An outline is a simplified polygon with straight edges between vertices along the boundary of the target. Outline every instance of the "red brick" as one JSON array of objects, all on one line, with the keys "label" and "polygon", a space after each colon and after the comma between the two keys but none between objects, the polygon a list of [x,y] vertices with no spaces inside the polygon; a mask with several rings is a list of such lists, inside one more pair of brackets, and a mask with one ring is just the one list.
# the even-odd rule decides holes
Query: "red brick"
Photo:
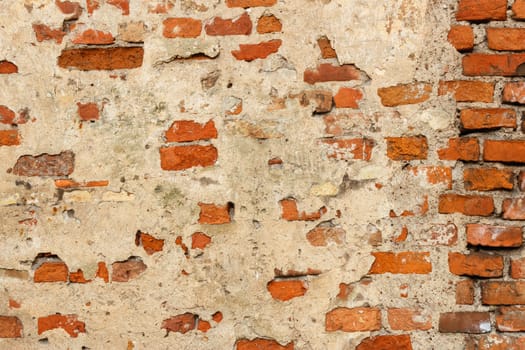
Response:
[{"label": "red brick", "polygon": [[271,54],[278,52],[282,42],[279,38],[265,42],[261,42],[257,44],[239,44],[239,50],[235,50],[231,51],[232,55],[238,60],[243,60],[248,62],[252,61],[256,59],[264,59]]},{"label": "red brick", "polygon": [[165,243],[163,239],[158,239],[151,235],[140,231],[137,231],[135,238],[135,242],[136,246],[142,246],[147,254],[150,255],[162,251]]},{"label": "red brick", "polygon": [[50,261],[42,263],[35,271],[34,274],[34,283],[47,282],[67,282],[69,273],[67,265],[63,262],[59,261]]},{"label": "red brick", "polygon": [[344,81],[361,80],[361,74],[360,70],[353,65],[349,64],[339,66],[335,66],[331,64],[327,63],[323,63],[318,65],[316,69],[309,69],[305,70],[303,79],[307,83],[312,85],[319,82]]},{"label": "red brick", "polygon": [[486,277],[490,278],[503,276],[503,270],[504,262],[502,256],[497,256],[484,253],[472,253],[467,255],[460,253],[449,252],[448,257],[449,271],[455,275],[464,276]]},{"label": "red brick", "polygon": [[97,266],[98,266],[96,273],[96,277],[103,279],[105,283],[108,283],[109,281],[109,273],[106,264],[103,262],[98,262]]},{"label": "red brick", "polygon": [[432,91],[432,84],[419,83],[405,84],[399,84],[395,86],[380,88],[377,91],[383,105],[389,107],[421,103],[429,99]]},{"label": "red brick", "polygon": [[338,89],[338,93],[334,97],[334,103],[337,108],[352,108],[356,109],[359,108],[359,103],[363,98],[363,94],[361,90],[352,88],[342,87]]},{"label": "red brick", "polygon": [[454,160],[471,161],[475,161],[479,160],[480,153],[480,149],[478,139],[474,138],[453,138],[448,140],[448,148],[438,150],[438,155],[441,160]]},{"label": "red brick", "polygon": [[110,33],[92,29],[88,29],[81,33],[72,40],[73,44],[92,45],[105,45],[114,43],[114,36]]},{"label": "red brick", "polygon": [[357,350],[413,350],[410,335],[404,334],[400,335],[382,335],[370,337],[363,339],[359,345],[354,349]]},{"label": "red brick", "polygon": [[467,76],[521,76],[524,74],[522,66],[525,61],[525,54],[520,53],[514,54],[494,54],[474,53],[464,56],[462,61],[463,67],[463,74]]},{"label": "red brick", "polygon": [[324,226],[318,226],[306,233],[306,237],[310,244],[317,247],[322,246],[327,246],[333,244],[338,245],[342,245],[345,241],[346,231],[340,227]]},{"label": "red brick", "polygon": [[202,30],[202,21],[197,19],[189,18],[168,18],[163,21],[163,33],[164,37],[169,38],[195,38],[199,36]]},{"label": "red brick", "polygon": [[198,204],[200,208],[199,221],[197,221],[201,224],[224,224],[232,222],[233,203],[228,203],[225,205],[221,205],[211,204],[199,202]]},{"label": "red brick", "polygon": [[473,30],[471,26],[455,25],[450,28],[447,38],[454,48],[460,52],[472,50],[474,45],[474,35]]},{"label": "red brick", "polygon": [[395,160],[405,160],[403,161],[411,160],[426,159],[428,154],[428,147],[427,138],[424,136],[417,136],[413,137],[386,137],[387,147],[387,155],[390,159]]},{"label": "red brick", "polygon": [[200,319],[199,318],[197,326],[197,330],[198,330],[205,333],[210,329],[211,329],[211,324],[207,321]]},{"label": "red brick", "polygon": [[192,243],[191,248],[194,249],[201,249],[201,250],[205,248],[212,242],[212,238],[209,236],[201,232],[196,232],[191,236],[192,240]]},{"label": "red brick", "polygon": [[200,145],[192,145],[190,146],[182,146],[164,147],[160,148],[161,168],[164,170],[173,170],[171,171],[183,170],[198,166],[205,167],[212,166],[216,163],[218,156],[218,150],[212,145],[208,145],[204,146]]},{"label": "red brick", "polygon": [[500,20],[506,20],[507,0],[460,0],[456,14],[456,20],[461,21],[467,20],[470,21],[477,21]]},{"label": "red brick", "polygon": [[525,40],[525,28],[501,28],[489,27],[486,29],[487,35],[488,45],[489,49],[496,50],[514,51],[518,51],[525,50],[525,44],[523,43]]},{"label": "red brick", "polygon": [[480,224],[468,224],[466,227],[467,243],[471,245],[489,247],[506,247],[510,248],[515,247],[520,247],[522,244],[522,231],[521,227],[515,226],[510,227],[508,226],[496,226]]},{"label": "red brick", "polygon": [[21,321],[17,317],[13,316],[0,316],[0,338],[18,338],[22,337],[23,330],[23,326]]},{"label": "red brick", "polygon": [[487,312],[448,312],[446,313],[441,313],[439,321],[439,332],[444,333],[471,333],[476,334],[489,333],[491,330],[490,314]]},{"label": "red brick", "polygon": [[381,329],[381,309],[365,307],[350,308],[340,307],[330,311],[326,314],[325,327],[325,331],[330,332],[340,331],[347,332],[375,331]]},{"label": "red brick", "polygon": [[89,282],[92,280],[86,280],[84,276],[83,272],[81,269],[77,269],[77,271],[75,272],[70,272],[69,277],[69,282],[72,283],[79,283],[84,284]]},{"label": "red brick", "polygon": [[81,5],[77,2],[55,0],[55,4],[63,14],[70,15],[66,18],[69,20],[78,19],[82,13],[82,9]]},{"label": "red brick", "polygon": [[482,303],[486,305],[508,305],[525,304],[525,282],[519,281],[489,281],[487,282],[481,282],[481,291]]},{"label": "red brick", "polygon": [[464,184],[466,190],[475,191],[507,190],[512,190],[514,177],[513,171],[508,169],[488,168],[465,168],[463,176]]},{"label": "red brick", "polygon": [[69,49],[63,50],[61,54],[58,58],[58,66],[64,68],[74,68],[85,71],[90,70],[106,70],[129,69],[142,67],[144,51],[142,47],[110,47],[108,48],[91,48]]},{"label": "red brick", "polygon": [[163,321],[161,328],[166,330],[168,332],[177,332],[183,334],[195,329],[198,317],[198,316],[188,312],[183,314],[177,315]]},{"label": "red brick", "polygon": [[487,109],[470,109],[462,110],[460,116],[462,129],[469,131],[476,130],[495,129],[504,127],[516,129],[517,125],[516,118],[516,112],[512,109],[494,108],[489,108]]},{"label": "red brick", "polygon": [[387,312],[388,320],[391,329],[394,330],[410,331],[417,330],[428,330],[432,328],[431,316],[417,309],[403,308],[389,308]]},{"label": "red brick", "polygon": [[23,176],[66,176],[71,174],[74,169],[75,154],[68,150],[56,155],[43,154],[36,156],[32,156],[28,155],[19,157],[13,169],[13,174]]},{"label": "red brick", "polygon": [[375,145],[374,141],[372,139],[364,138],[351,138],[347,139],[323,139],[322,141],[323,143],[331,146],[331,148],[327,155],[329,159],[330,158],[341,160],[359,160],[370,161],[372,155],[372,151]]},{"label": "red brick", "polygon": [[122,15],[129,15],[129,0],[106,0],[107,3],[122,10]]},{"label": "red brick", "polygon": [[282,24],[281,22],[277,17],[272,14],[265,14],[259,18],[257,24],[257,32],[260,34],[273,33],[277,32],[281,32],[282,28]]},{"label": "red brick", "polygon": [[521,20],[525,19],[525,0],[515,0],[513,5],[512,8],[513,15],[512,16],[513,19]]},{"label": "red brick", "polygon": [[244,339],[238,340],[236,343],[236,350],[294,350],[294,344],[295,343],[291,342],[285,345],[281,345],[277,341],[270,339],[256,338],[252,340]]},{"label": "red brick", "polygon": [[376,258],[368,274],[381,274],[385,273],[402,274],[429,274],[432,270],[432,265],[430,261],[430,256],[429,252],[374,252],[370,253]]},{"label": "red brick", "polygon": [[486,196],[475,196],[452,194],[442,194],[439,198],[439,213],[444,214],[461,213],[465,215],[476,216],[490,216],[494,211],[494,203],[492,197]]},{"label": "red brick", "polygon": [[440,81],[439,85],[438,94],[440,96],[452,93],[456,102],[493,102],[494,90],[495,83],[478,81],[456,80],[454,81]]},{"label": "red brick", "polygon": [[503,102],[507,103],[520,104],[525,104],[525,83],[521,82],[507,82],[504,86],[502,97]]},{"label": "red brick", "polygon": [[326,36],[321,36],[317,41],[319,47],[321,52],[321,57],[325,59],[333,58],[337,58],[337,56],[336,52],[333,48],[330,41]]},{"label": "red brick", "polygon": [[461,305],[474,305],[474,282],[470,279],[466,280],[458,281],[456,284],[456,304]]},{"label": "red brick", "polygon": [[0,63],[0,74],[11,74],[18,73],[18,67],[13,63],[9,61],[5,60],[1,60]]},{"label": "red brick", "polygon": [[109,182],[108,180],[92,181],[79,182],[69,179],[58,179],[54,181],[55,185],[57,188],[66,189],[83,188],[104,187],[108,186]]},{"label": "red brick", "polygon": [[518,187],[521,192],[525,191],[525,171],[521,171],[519,172],[518,181]]},{"label": "red brick", "polygon": [[285,198],[287,199],[282,199],[279,203],[281,207],[281,218],[288,221],[313,221],[317,220],[321,218],[323,214],[325,214],[327,210],[324,206],[317,211],[309,213],[303,212],[299,213],[297,206],[296,200],[292,198]]},{"label": "red brick", "polygon": [[525,349],[525,337],[509,337],[496,334],[492,334],[480,338],[479,340],[478,347],[470,350],[521,350]]},{"label": "red brick", "polygon": [[496,327],[498,331],[505,332],[516,332],[525,331],[525,306],[514,306],[512,307],[501,307],[497,309],[496,318]]},{"label": "red brick", "polygon": [[236,7],[248,8],[251,7],[269,7],[275,5],[277,2],[277,0],[226,0],[226,5],[231,8]]},{"label": "red brick", "polygon": [[15,146],[20,145],[21,139],[18,130],[0,130],[0,146]]},{"label": "red brick", "polygon": [[510,220],[525,220],[525,198],[508,198],[503,200],[502,207],[502,218]]},{"label": "red brick", "polygon": [[510,276],[515,279],[524,279],[525,277],[525,258],[519,258],[515,259],[511,259],[510,268]]},{"label": "red brick", "polygon": [[27,110],[21,110],[18,115],[18,117],[16,113],[6,106],[0,105],[0,123],[5,124],[12,125],[25,124],[28,120]]},{"label": "red brick", "polygon": [[99,9],[100,5],[99,0],[86,0],[86,5],[88,14],[91,15],[95,10]]},{"label": "red brick", "polygon": [[252,28],[252,22],[248,13],[244,12],[242,15],[234,19],[224,19],[220,17],[214,17],[210,22],[205,25],[205,30],[207,35],[215,36],[236,35],[247,35],[251,34]]},{"label": "red brick", "polygon": [[287,279],[285,280],[272,280],[267,284],[267,288],[270,293],[274,299],[282,301],[287,301],[294,298],[303,296],[306,292],[308,288],[305,282],[301,280],[295,280]]},{"label": "red brick", "polygon": [[140,276],[147,268],[140,258],[131,257],[124,261],[113,262],[112,267],[112,271],[111,280],[114,282],[127,282]]},{"label": "red brick", "polygon": [[42,24],[33,24],[32,26],[35,33],[36,38],[38,42],[53,40],[58,44],[61,44],[66,33],[60,29],[52,29],[46,25]]},{"label": "red brick", "polygon": [[483,157],[485,161],[509,162],[512,163],[525,163],[525,140],[485,140],[484,145],[484,150]]},{"label": "red brick", "polygon": [[38,333],[39,335],[49,330],[60,328],[67,332],[70,336],[70,337],[77,338],[79,333],[86,333],[85,324],[84,322],[78,320],[78,316],[73,314],[67,315],[56,314],[43,317],[38,317]]},{"label": "red brick", "polygon": [[165,138],[167,142],[183,142],[214,139],[217,138],[217,130],[213,120],[210,120],[204,124],[200,124],[191,120],[182,120],[178,121],[175,121],[165,133]]},{"label": "red brick", "polygon": [[100,116],[100,112],[97,104],[95,103],[82,103],[78,102],[77,105],[78,109],[77,111],[79,116],[81,120],[86,121],[94,121],[99,120]]},{"label": "red brick", "polygon": [[405,169],[411,172],[415,176],[426,175],[426,180],[428,184],[433,185],[445,184],[448,189],[452,189],[452,170],[450,167],[440,166],[418,166],[416,167],[410,166]]}]

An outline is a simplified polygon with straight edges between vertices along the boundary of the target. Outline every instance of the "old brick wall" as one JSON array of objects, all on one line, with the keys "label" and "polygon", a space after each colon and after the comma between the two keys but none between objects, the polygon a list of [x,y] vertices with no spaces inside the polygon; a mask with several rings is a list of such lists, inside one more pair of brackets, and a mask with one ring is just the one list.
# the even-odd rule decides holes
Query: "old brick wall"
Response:
[{"label": "old brick wall", "polygon": [[107,0],[0,0],[0,349],[232,349],[236,350],[401,349],[525,349],[525,258],[522,251],[522,223],[525,218],[525,139],[524,135],[525,75],[525,1],[519,0]]}]

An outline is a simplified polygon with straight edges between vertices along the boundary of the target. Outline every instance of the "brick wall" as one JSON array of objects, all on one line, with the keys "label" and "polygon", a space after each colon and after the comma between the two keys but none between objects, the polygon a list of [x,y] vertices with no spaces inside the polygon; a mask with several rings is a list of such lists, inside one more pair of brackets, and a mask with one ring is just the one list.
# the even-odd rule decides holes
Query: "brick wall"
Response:
[{"label": "brick wall", "polygon": [[0,214],[0,285],[0,348],[12,349],[302,349],[525,349],[525,262],[521,221],[525,220],[525,147],[523,109],[525,102],[525,0],[391,0],[381,3],[358,0],[79,0],[0,1]]}]

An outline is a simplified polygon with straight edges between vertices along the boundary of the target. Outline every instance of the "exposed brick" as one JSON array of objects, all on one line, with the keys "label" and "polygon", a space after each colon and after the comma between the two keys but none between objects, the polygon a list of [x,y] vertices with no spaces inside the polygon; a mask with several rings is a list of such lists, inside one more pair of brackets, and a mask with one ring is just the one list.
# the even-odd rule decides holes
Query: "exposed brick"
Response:
[{"label": "exposed brick", "polygon": [[326,314],[325,325],[325,331],[330,332],[340,331],[347,332],[375,331],[381,329],[381,309],[365,307],[350,308],[340,307],[330,311]]},{"label": "exposed brick", "polygon": [[134,22],[127,22],[119,24],[119,39],[131,43],[144,43],[145,26],[143,21],[136,21]]},{"label": "exposed brick", "polygon": [[486,161],[491,161],[513,163],[525,163],[525,140],[485,140],[484,145],[483,159]]},{"label": "exposed brick", "polygon": [[5,60],[0,60],[0,74],[11,74],[18,73],[18,67],[12,62]]},{"label": "exposed brick", "polygon": [[57,44],[61,44],[66,33],[60,29],[52,29],[46,25],[42,24],[33,24],[32,26],[35,33],[36,38],[38,42],[49,41],[54,40]]},{"label": "exposed brick", "polygon": [[525,337],[509,337],[496,334],[492,334],[490,335],[484,336],[479,339],[478,347],[471,350],[520,350],[525,349]]},{"label": "exposed brick", "polygon": [[97,266],[96,277],[103,279],[105,283],[108,283],[109,281],[109,272],[105,263],[103,262],[98,262]]},{"label": "exposed brick", "polygon": [[163,239],[158,239],[151,235],[140,231],[137,231],[135,238],[135,242],[136,246],[142,246],[148,255],[151,255],[157,252],[162,251],[165,243]]},{"label": "exposed brick", "polygon": [[168,18],[163,21],[163,33],[164,37],[169,38],[194,38],[198,37],[201,33],[202,29],[202,21],[197,19],[189,18]]},{"label": "exposed brick", "polygon": [[521,20],[525,19],[525,0],[515,0],[512,7],[512,13],[513,11],[512,18],[514,19]]},{"label": "exposed brick", "polygon": [[512,170],[507,169],[489,168],[465,168],[463,175],[464,185],[466,190],[479,191],[504,190],[513,190],[513,182],[514,176]]},{"label": "exposed brick", "polygon": [[431,316],[423,312],[422,310],[406,308],[390,308],[387,310],[388,322],[392,330],[401,330],[405,331],[420,330],[428,330],[432,328]]},{"label": "exposed brick", "polygon": [[347,139],[323,139],[322,141],[323,143],[331,146],[331,148],[327,155],[329,159],[332,158],[342,160],[359,160],[370,161],[372,155],[372,151],[375,145],[374,141],[372,139],[364,138],[351,138]]},{"label": "exposed brick", "polygon": [[68,15],[67,19],[70,20],[78,19],[82,13],[82,9],[81,5],[77,2],[67,1],[55,0],[55,4],[59,9],[62,13]]},{"label": "exposed brick", "polygon": [[428,144],[426,136],[416,136],[414,137],[386,137],[387,147],[387,155],[390,159],[395,160],[411,160],[426,159],[428,154]]},{"label": "exposed brick", "polygon": [[495,108],[497,109],[488,108],[490,109],[466,109],[461,111],[460,116],[462,128],[467,131],[478,130],[493,129],[505,127],[514,129],[517,127],[516,116],[516,112],[512,109]]},{"label": "exposed brick", "polygon": [[226,5],[231,8],[236,7],[248,8],[251,7],[269,7],[275,5],[277,2],[277,0],[226,0]]},{"label": "exposed brick", "polygon": [[515,226],[496,226],[481,224],[468,224],[466,227],[467,243],[471,245],[490,247],[520,247],[522,244],[522,231],[521,227]]},{"label": "exposed brick", "polygon": [[331,91],[323,90],[308,90],[300,93],[296,95],[289,95],[293,98],[297,98],[301,106],[307,107],[312,103],[315,107],[314,112],[319,113],[324,113],[328,112],[332,109],[333,101],[332,95]]},{"label": "exposed brick", "polygon": [[518,177],[518,187],[521,192],[525,191],[525,171],[520,171]]},{"label": "exposed brick", "polygon": [[23,124],[27,123],[28,119],[28,110],[26,109],[19,111],[18,116],[16,113],[6,106],[2,105],[0,105],[0,123],[4,124],[13,125]]},{"label": "exposed brick", "polygon": [[94,121],[99,120],[100,116],[99,106],[95,103],[82,103],[78,102],[77,105],[78,109],[77,110],[79,116],[81,120],[86,121]]},{"label": "exposed brick", "polygon": [[496,327],[498,331],[505,332],[516,332],[525,331],[525,306],[514,306],[512,307],[501,307],[497,309],[496,318]]},{"label": "exposed brick", "polygon": [[327,210],[324,206],[317,211],[311,212],[312,213],[307,213],[303,211],[299,213],[297,206],[296,200],[292,198],[285,198],[287,199],[282,199],[279,203],[281,207],[281,218],[288,221],[313,221],[317,220],[321,218],[323,214],[325,214]]},{"label": "exposed brick", "polygon": [[452,189],[452,170],[450,167],[440,166],[418,166],[416,167],[410,166],[405,169],[411,172],[415,176],[426,175],[426,182],[431,185],[436,185],[445,184],[448,189]]},{"label": "exposed brick", "polygon": [[110,47],[108,48],[92,48],[70,49],[63,50],[61,54],[58,58],[58,65],[63,68],[74,68],[85,71],[90,70],[106,70],[129,69],[137,68],[142,66],[144,51],[142,47]]},{"label": "exposed brick", "polygon": [[503,200],[502,207],[502,218],[510,220],[525,220],[525,198],[508,198]]},{"label": "exposed brick", "polygon": [[210,22],[205,25],[205,30],[207,35],[215,36],[236,35],[247,35],[251,34],[252,28],[252,22],[248,13],[244,12],[242,15],[234,19],[224,19],[220,17],[214,17]]},{"label": "exposed brick", "polygon": [[458,80],[453,81],[440,81],[439,85],[438,94],[440,96],[448,94],[452,94],[456,102],[493,102],[494,90],[495,84],[490,82],[459,80]]},{"label": "exposed brick", "polygon": [[430,84],[417,82],[419,83],[401,84],[395,86],[379,88],[377,92],[383,105],[389,107],[421,103],[429,99],[432,91],[432,85]]},{"label": "exposed brick", "polygon": [[503,102],[517,104],[525,104],[525,83],[521,82],[509,82],[504,85],[502,96]]},{"label": "exposed brick", "polygon": [[337,58],[337,54],[335,50],[333,48],[330,41],[326,36],[321,36],[317,41],[319,47],[321,52],[321,57],[325,59],[333,58]]},{"label": "exposed brick", "polygon": [[474,281],[470,279],[459,281],[456,284],[456,304],[461,305],[472,305],[474,302]]},{"label": "exposed brick", "polygon": [[294,350],[294,343],[290,342],[285,345],[282,345],[276,341],[272,339],[256,338],[252,340],[244,339],[238,340],[235,345],[237,350]]},{"label": "exposed brick", "polygon": [[219,205],[199,202],[198,204],[200,208],[199,220],[197,221],[201,224],[209,224],[213,225],[220,224],[226,224],[232,222],[232,215],[234,207],[232,203],[228,203],[224,205]]},{"label": "exposed brick", "polygon": [[508,305],[525,304],[525,282],[519,281],[514,282],[500,281],[489,281],[487,282],[481,282],[481,291],[482,303],[486,305]]},{"label": "exposed brick", "polygon": [[461,195],[455,194],[442,194],[439,198],[439,213],[444,214],[461,213],[465,215],[476,216],[490,216],[494,211],[494,205],[493,198],[488,196]]},{"label": "exposed brick", "polygon": [[18,130],[0,130],[0,146],[15,146],[20,145],[21,141],[21,138],[19,134]]},{"label": "exposed brick", "polygon": [[282,42],[279,38],[265,42],[261,42],[257,44],[239,44],[239,50],[235,50],[231,51],[232,55],[238,60],[243,60],[248,62],[252,61],[256,59],[264,59],[271,54],[278,52]]},{"label": "exposed brick", "polygon": [[112,34],[108,32],[101,31],[92,29],[88,29],[81,33],[72,40],[73,44],[92,45],[105,45],[114,43],[114,38]]},{"label": "exposed brick", "polygon": [[147,268],[140,258],[131,257],[124,261],[113,262],[112,267],[112,271],[111,280],[114,282],[127,282],[140,276]]},{"label": "exposed brick", "polygon": [[392,349],[401,350],[413,350],[410,335],[404,334],[399,335],[383,335],[368,337],[362,340],[360,344],[354,349],[358,350],[394,350]]},{"label": "exposed brick", "polygon": [[83,188],[104,187],[108,186],[109,182],[108,180],[92,181],[79,182],[69,179],[58,179],[54,181],[55,185],[57,188],[66,189]]},{"label": "exposed brick", "polygon": [[341,87],[338,91],[334,98],[334,103],[337,108],[352,108],[356,109],[359,108],[359,103],[363,98],[363,94],[361,90],[353,88]]},{"label": "exposed brick", "polygon": [[525,50],[525,28],[502,28],[488,27],[486,30],[489,49],[495,50],[516,51]]},{"label": "exposed brick", "polygon": [[432,270],[432,265],[429,260],[430,256],[429,252],[374,252],[370,253],[376,258],[368,274],[381,274],[385,273],[402,274],[429,274]]},{"label": "exposed brick", "polygon": [[183,170],[198,166],[205,167],[212,166],[216,163],[218,156],[218,150],[212,145],[193,145],[189,146],[182,146],[164,147],[160,148],[161,169],[166,170],[173,170],[171,171]]},{"label": "exposed brick", "polygon": [[210,120],[204,124],[202,124],[189,120],[182,120],[178,121],[175,121],[165,133],[165,138],[167,142],[183,142],[214,139],[217,138],[217,130],[213,120]]},{"label": "exposed brick", "polygon": [[35,156],[26,155],[19,157],[13,169],[13,174],[23,176],[65,176],[69,175],[73,172],[74,168],[75,154],[71,151],[65,151],[55,155],[43,154]]},{"label": "exposed brick", "polygon": [[38,318],[38,335],[50,330],[61,328],[69,334],[69,336],[74,338],[78,337],[79,333],[86,333],[85,324],[84,322],[78,320],[78,316],[73,314],[67,315],[56,314]]},{"label": "exposed brick", "polygon": [[18,317],[12,316],[0,316],[0,338],[18,338],[22,337],[23,330],[23,326],[21,322]]},{"label": "exposed brick", "polygon": [[464,56],[462,61],[463,65],[463,74],[467,76],[522,76],[524,73],[525,54],[521,53],[511,54],[494,54],[474,53]]},{"label": "exposed brick", "polygon": [[337,66],[327,63],[317,65],[316,69],[309,69],[305,70],[303,79],[306,83],[310,84],[314,84],[319,82],[342,81],[346,81],[361,80],[361,72],[354,65],[348,64]]},{"label": "exposed brick", "polygon": [[457,226],[450,222],[446,224],[433,224],[429,230],[430,236],[428,240],[424,240],[433,244],[440,245],[451,246],[456,244],[458,237],[458,231]]},{"label": "exposed brick", "polygon": [[287,301],[294,298],[303,296],[307,290],[307,285],[304,281],[300,280],[295,280],[287,279],[285,280],[272,280],[267,284],[267,288],[270,293],[274,299],[282,301]]},{"label": "exposed brick", "polygon": [[450,28],[447,38],[454,48],[460,52],[473,50],[474,45],[474,35],[473,30],[471,26],[455,25]]},{"label": "exposed brick", "polygon": [[100,6],[100,0],[86,0],[86,3],[87,11],[89,15],[93,14],[95,10],[98,10]]},{"label": "exposed brick", "polygon": [[195,329],[198,317],[198,316],[188,312],[186,313],[174,316],[168,319],[163,320],[161,328],[166,330],[168,332],[177,332],[183,334]]},{"label": "exposed brick", "polygon": [[471,161],[475,161],[479,160],[480,153],[480,149],[478,139],[474,138],[453,138],[448,140],[448,147],[443,149],[438,150],[438,155],[441,160],[454,160]]},{"label": "exposed brick", "polygon": [[472,21],[506,20],[507,0],[460,0],[456,14],[456,20],[461,21],[467,20]]},{"label": "exposed brick", "polygon": [[524,279],[525,277],[525,258],[518,258],[514,259],[511,259],[510,266],[510,276],[515,279]]},{"label": "exposed brick", "polygon": [[484,253],[472,253],[467,255],[461,253],[449,252],[448,257],[449,271],[454,274],[462,276],[489,277],[491,278],[496,277],[503,277],[503,268],[504,264],[503,257]]},{"label": "exposed brick", "polygon": [[67,265],[63,262],[59,261],[48,261],[42,263],[34,272],[34,283],[47,282],[67,282],[69,273]]},{"label": "exposed brick", "polygon": [[257,26],[257,32],[260,34],[273,33],[277,32],[281,32],[282,28],[282,24],[281,22],[275,15],[271,14],[265,14],[258,19]]},{"label": "exposed brick", "polygon": [[107,3],[122,10],[122,15],[129,15],[129,0],[106,0]]},{"label": "exposed brick", "polygon": [[212,241],[211,237],[201,232],[196,232],[191,236],[192,242],[191,248],[194,249],[203,249],[207,247]]},{"label": "exposed brick", "polygon": [[84,276],[83,272],[81,269],[77,269],[77,271],[75,272],[70,272],[69,277],[69,282],[72,283],[80,283],[82,284],[90,282],[92,280],[86,280]]},{"label": "exposed brick", "polygon": [[490,314],[487,312],[448,312],[446,313],[441,313],[439,321],[439,331],[443,333],[471,333],[476,334],[489,333],[491,330]]},{"label": "exposed brick", "polygon": [[346,234],[345,230],[340,227],[325,226],[321,225],[309,231],[306,235],[306,237],[310,244],[317,247],[331,245],[331,244],[340,245],[344,243]]},{"label": "exposed brick", "polygon": [[199,318],[197,326],[197,330],[198,330],[205,333],[210,329],[211,329],[211,324],[207,321],[200,319]]}]

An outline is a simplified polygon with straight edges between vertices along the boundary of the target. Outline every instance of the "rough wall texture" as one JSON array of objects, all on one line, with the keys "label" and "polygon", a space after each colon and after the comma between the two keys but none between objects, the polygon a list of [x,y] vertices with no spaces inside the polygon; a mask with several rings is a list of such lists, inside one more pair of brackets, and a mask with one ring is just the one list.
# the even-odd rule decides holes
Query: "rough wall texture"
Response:
[{"label": "rough wall texture", "polygon": [[525,349],[525,259],[522,252],[522,222],[525,218],[525,187],[523,121],[525,61],[525,1],[519,0],[130,0],[24,0],[0,2],[0,242],[0,349],[199,349],[272,350],[363,349]]}]

